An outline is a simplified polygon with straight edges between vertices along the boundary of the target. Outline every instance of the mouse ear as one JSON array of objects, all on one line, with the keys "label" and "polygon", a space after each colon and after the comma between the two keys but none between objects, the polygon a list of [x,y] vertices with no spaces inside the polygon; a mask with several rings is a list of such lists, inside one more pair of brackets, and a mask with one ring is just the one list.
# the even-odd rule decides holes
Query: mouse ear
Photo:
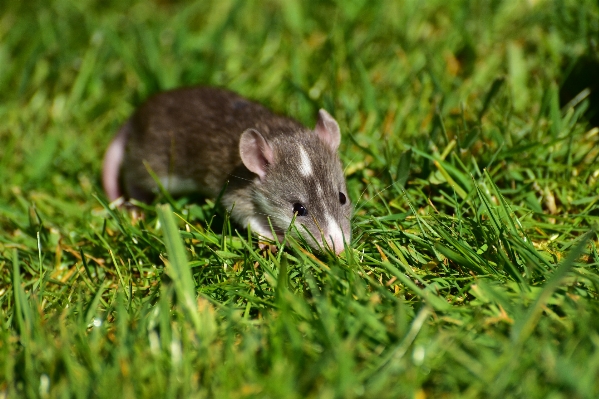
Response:
[{"label": "mouse ear", "polygon": [[256,174],[263,180],[266,174],[266,166],[273,163],[273,152],[272,148],[260,132],[254,129],[246,129],[241,137],[239,147],[240,155],[243,163],[247,168],[247,169]]},{"label": "mouse ear", "polygon": [[314,130],[318,135],[333,151],[337,151],[338,147],[340,143],[340,129],[338,124],[334,118],[324,109],[320,109],[318,119],[316,126]]}]

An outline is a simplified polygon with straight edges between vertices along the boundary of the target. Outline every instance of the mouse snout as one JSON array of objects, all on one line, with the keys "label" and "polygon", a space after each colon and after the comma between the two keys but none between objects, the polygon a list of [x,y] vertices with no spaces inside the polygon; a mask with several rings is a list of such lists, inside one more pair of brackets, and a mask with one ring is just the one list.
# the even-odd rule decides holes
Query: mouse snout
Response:
[{"label": "mouse snout", "polygon": [[343,231],[337,222],[333,219],[328,217],[327,220],[327,227],[324,233],[324,237],[329,248],[335,252],[335,254],[339,254],[345,249],[344,244],[345,240],[349,240],[349,237],[343,235]]},{"label": "mouse snout", "polygon": [[331,235],[326,238],[327,245],[332,249],[336,255],[340,254],[344,249],[344,241],[342,236],[331,236]]}]

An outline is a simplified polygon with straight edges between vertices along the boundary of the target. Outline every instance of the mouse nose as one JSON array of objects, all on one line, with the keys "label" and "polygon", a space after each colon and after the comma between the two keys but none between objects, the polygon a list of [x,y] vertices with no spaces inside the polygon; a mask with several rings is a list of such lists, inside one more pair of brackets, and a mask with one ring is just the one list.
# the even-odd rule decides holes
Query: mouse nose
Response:
[{"label": "mouse nose", "polygon": [[344,249],[344,242],[350,238],[347,234],[344,235],[343,231],[336,219],[333,218],[327,215],[325,220],[326,220],[325,228],[323,232],[327,244],[331,250],[333,250],[336,254],[340,254]]},{"label": "mouse nose", "polygon": [[330,249],[334,251],[337,255],[341,253],[344,249],[344,247],[345,249],[343,236],[339,230],[338,234],[329,234],[326,238],[326,242]]},{"label": "mouse nose", "polygon": [[330,248],[334,251],[336,255],[339,255],[346,248],[343,244],[343,238],[339,239],[329,237],[327,239],[327,243],[329,247]]}]

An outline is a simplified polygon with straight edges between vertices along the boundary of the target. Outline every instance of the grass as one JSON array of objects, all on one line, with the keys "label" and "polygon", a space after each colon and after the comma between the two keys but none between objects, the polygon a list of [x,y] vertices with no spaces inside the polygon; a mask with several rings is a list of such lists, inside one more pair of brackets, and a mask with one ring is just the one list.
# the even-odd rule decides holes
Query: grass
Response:
[{"label": "grass", "polygon": [[[596,57],[599,7],[595,1],[365,1],[331,2],[267,1],[145,2],[33,0],[4,4],[0,20],[0,398],[34,397],[397,398],[596,398],[599,394],[599,255],[597,250],[599,130],[586,121],[598,105],[585,96],[563,100],[563,83],[578,60]],[[148,95],[163,89],[198,83],[226,86],[312,126],[318,108],[325,107],[339,120],[343,133],[341,153],[355,210],[352,245],[338,259],[313,252],[307,247],[290,243],[275,253],[259,250],[254,238],[230,225],[225,211],[212,202],[182,200],[144,207],[144,219],[107,205],[99,184],[101,154],[120,124]]]}]

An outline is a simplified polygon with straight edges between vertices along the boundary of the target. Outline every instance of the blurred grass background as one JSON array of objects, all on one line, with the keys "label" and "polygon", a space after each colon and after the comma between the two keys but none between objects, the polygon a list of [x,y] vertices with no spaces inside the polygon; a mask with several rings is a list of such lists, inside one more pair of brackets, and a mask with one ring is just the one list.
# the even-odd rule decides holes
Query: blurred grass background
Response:
[{"label": "blurred grass background", "polygon": [[[26,397],[409,398],[461,397],[592,398],[599,396],[599,329],[597,237],[592,233],[599,218],[597,96],[598,75],[599,5],[594,1],[327,1],[111,1],[35,0],[2,4],[0,14],[0,398]],[[312,126],[318,108],[325,107],[339,120],[343,134],[341,153],[355,210],[352,248],[336,260],[293,245],[275,254],[259,251],[254,241],[228,224],[225,212],[209,201],[194,204],[182,199],[168,207],[147,206],[144,221],[106,205],[99,181],[102,153],[120,124],[149,94],[192,83],[225,86]]]}]

